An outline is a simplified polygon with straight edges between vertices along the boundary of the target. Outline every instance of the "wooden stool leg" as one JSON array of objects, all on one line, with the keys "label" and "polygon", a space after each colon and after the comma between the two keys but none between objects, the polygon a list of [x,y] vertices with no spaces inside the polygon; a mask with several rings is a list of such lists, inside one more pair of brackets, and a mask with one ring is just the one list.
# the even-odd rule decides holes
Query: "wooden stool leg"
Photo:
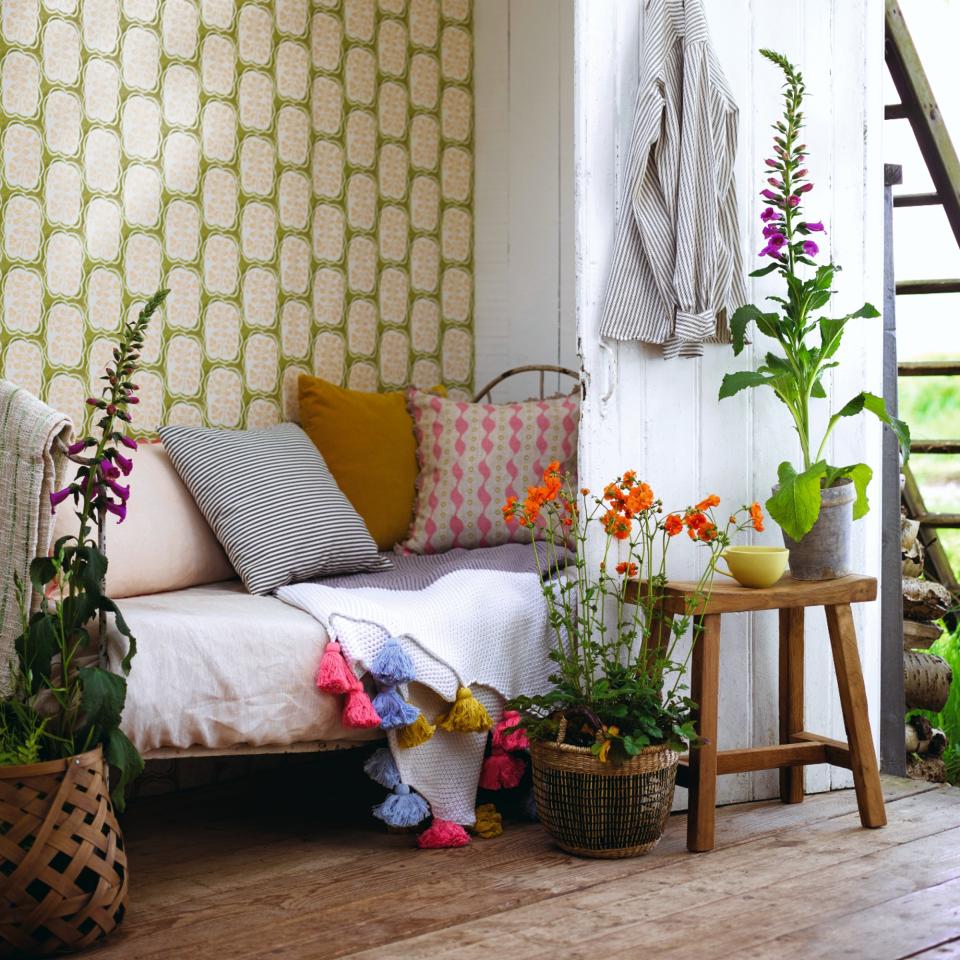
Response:
[{"label": "wooden stool leg", "polygon": [[697,731],[703,742],[691,750],[689,756],[689,785],[687,846],[689,851],[702,852],[713,850],[716,797],[718,713],[718,691],[721,618],[719,614],[709,614],[696,619],[702,627],[694,643],[691,671],[691,697],[698,704]]},{"label": "wooden stool leg", "polygon": [[861,822],[864,827],[877,828],[887,823],[876,755],[870,728],[867,701],[851,608],[848,604],[825,607],[826,616],[837,677],[840,699],[850,752],[850,758]]},{"label": "wooden stool leg", "polygon": [[[790,743],[792,735],[804,730],[804,608],[789,608],[779,610],[779,730],[781,743]],[[783,803],[801,803],[804,796],[804,775],[803,766],[780,768],[780,795]]]}]

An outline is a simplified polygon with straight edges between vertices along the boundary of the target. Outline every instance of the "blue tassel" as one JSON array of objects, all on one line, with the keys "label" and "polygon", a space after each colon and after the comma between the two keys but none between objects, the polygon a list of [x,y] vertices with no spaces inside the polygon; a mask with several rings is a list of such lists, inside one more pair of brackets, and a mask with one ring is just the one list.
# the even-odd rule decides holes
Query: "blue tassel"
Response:
[{"label": "blue tassel", "polygon": [[412,793],[410,787],[402,782],[395,787],[395,792],[387,797],[383,802],[372,809],[373,815],[380,819],[388,825],[395,827],[414,827],[429,816],[430,812],[429,806],[426,800],[418,794]]},{"label": "blue tassel", "polygon": [[389,749],[385,748],[379,748],[368,758],[364,765],[364,771],[372,780],[389,790],[393,789],[399,784],[401,779],[397,766]]},{"label": "blue tassel", "polygon": [[381,719],[381,728],[385,730],[408,726],[417,720],[419,712],[416,708],[406,702],[394,686],[387,686],[373,698],[374,709]]},{"label": "blue tassel", "polygon": [[394,637],[388,637],[380,651],[374,659],[369,671],[381,685],[396,685],[409,682],[415,679],[415,667],[410,657],[403,649],[398,639]]}]

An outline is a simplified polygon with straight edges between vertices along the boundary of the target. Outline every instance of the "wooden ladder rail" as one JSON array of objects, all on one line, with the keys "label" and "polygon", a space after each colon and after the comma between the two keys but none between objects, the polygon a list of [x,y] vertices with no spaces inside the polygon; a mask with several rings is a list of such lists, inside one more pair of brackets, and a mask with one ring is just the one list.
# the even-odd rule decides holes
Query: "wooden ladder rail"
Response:
[{"label": "wooden ladder rail", "polygon": [[[900,103],[885,105],[885,119],[908,119],[934,186],[934,193],[896,195],[893,199],[893,207],[942,206],[955,239],[960,247],[960,161],[947,130],[917,50],[905,22],[897,0],[885,0],[886,40],[885,49],[886,64],[900,99]],[[960,516],[928,511],[910,465],[903,466],[904,481],[902,501],[908,515],[921,522],[921,540],[926,548],[925,563],[930,574],[954,592],[960,589],[955,572],[936,534],[937,529],[960,527]],[[960,292],[960,279],[946,278],[897,281],[895,289],[897,295],[918,295]],[[898,364],[898,376],[960,376],[960,360]],[[960,439],[936,440],[917,439],[911,442],[911,454],[960,453]]]}]

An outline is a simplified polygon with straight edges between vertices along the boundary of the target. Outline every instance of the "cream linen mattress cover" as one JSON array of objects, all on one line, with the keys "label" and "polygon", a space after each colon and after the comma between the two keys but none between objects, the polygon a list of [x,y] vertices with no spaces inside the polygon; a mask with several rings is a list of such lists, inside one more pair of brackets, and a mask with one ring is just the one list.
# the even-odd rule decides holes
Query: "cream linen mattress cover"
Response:
[{"label": "cream linen mattress cover", "polygon": [[[346,729],[339,724],[340,699],[317,691],[313,680],[327,637],[321,625],[312,617],[274,597],[249,595],[237,580],[160,594],[122,599],[118,604],[137,641],[138,649],[130,674],[122,728],[141,752],[167,747],[223,749],[238,746],[283,746],[312,741],[350,741],[376,739],[380,731]],[[108,636],[108,658],[115,671],[126,649],[126,642],[111,624]]]}]

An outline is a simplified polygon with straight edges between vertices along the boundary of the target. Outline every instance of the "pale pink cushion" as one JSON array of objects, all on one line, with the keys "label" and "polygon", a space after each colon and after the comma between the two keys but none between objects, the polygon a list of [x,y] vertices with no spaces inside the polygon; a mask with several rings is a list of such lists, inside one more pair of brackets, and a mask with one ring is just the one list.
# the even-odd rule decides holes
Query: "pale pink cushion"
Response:
[{"label": "pale pink cushion", "polygon": [[[113,516],[108,517],[106,531],[106,549],[108,564],[106,592],[112,598],[147,595],[232,579],[237,576],[220,544],[172,465],[161,443],[142,443],[131,456],[134,466],[131,475],[121,482],[130,484],[131,492],[126,520],[119,524]],[[77,534],[78,524],[72,501],[67,500],[57,509],[53,542],[63,536]]]},{"label": "pale pink cushion", "polygon": [[400,548],[416,553],[438,553],[457,547],[488,547],[513,542],[529,542],[529,530],[504,523],[501,508],[510,495],[524,499],[528,487],[542,482],[542,474],[551,461],[560,461],[562,469],[575,481],[580,399],[574,396],[499,405],[456,401],[413,389],[408,392],[408,405],[413,418],[418,448],[419,472],[414,517],[408,536]]}]

